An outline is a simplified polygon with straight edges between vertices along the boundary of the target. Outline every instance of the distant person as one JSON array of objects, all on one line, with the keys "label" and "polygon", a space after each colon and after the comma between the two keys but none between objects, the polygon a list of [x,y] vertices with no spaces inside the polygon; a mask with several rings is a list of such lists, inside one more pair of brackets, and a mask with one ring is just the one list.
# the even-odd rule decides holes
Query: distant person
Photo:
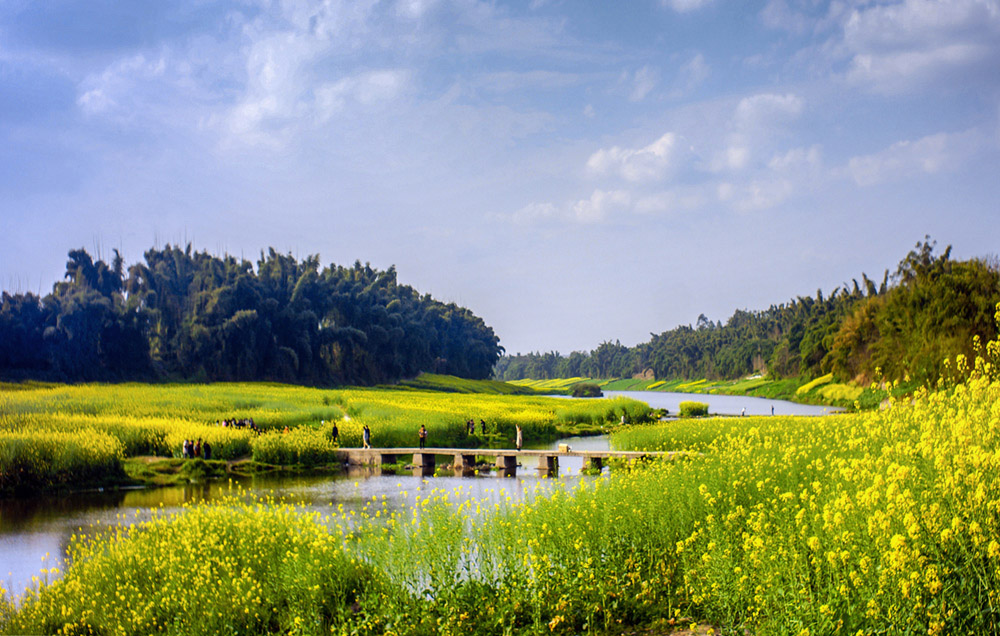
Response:
[{"label": "distant person", "polygon": [[362,435],[363,441],[363,448],[370,449],[371,431],[366,423],[363,427]]},{"label": "distant person", "polygon": [[283,434],[288,434],[290,431],[289,427],[286,425],[283,430]]},{"label": "distant person", "polygon": [[626,421],[625,415],[623,413],[620,419],[620,421],[621,425],[625,425]]},{"label": "distant person", "polygon": [[745,407],[741,410],[741,417],[744,417],[745,415],[746,410]]},{"label": "distant person", "polygon": [[189,440],[185,439],[182,444],[182,458],[187,459],[189,456],[189,444],[190,444]]},{"label": "distant person", "polygon": [[523,435],[521,426],[518,423],[516,426],[516,448],[519,452],[522,448],[523,442]]},{"label": "distant person", "polygon": [[212,457],[212,451],[210,443],[206,440],[202,446],[203,455],[205,460],[210,460]]},{"label": "distant person", "polygon": [[339,444],[339,429],[336,423],[333,423],[332,428],[330,434],[331,443],[335,444]]},{"label": "distant person", "polygon": [[775,412],[774,406],[772,404],[771,409],[771,415],[773,416]]},{"label": "distant person", "polygon": [[422,424],[418,432],[419,444],[419,449],[424,449],[426,444],[427,432],[426,426]]},{"label": "distant person", "polygon": [[475,434],[475,424],[474,419],[470,418],[467,423],[468,427],[468,431],[470,436],[474,436]]},{"label": "distant person", "polygon": [[201,448],[202,440],[198,439],[195,443],[193,447],[193,451],[192,456],[194,458],[201,458]]},{"label": "distant person", "polygon": [[486,430],[486,424],[484,419],[481,419],[480,423],[482,436],[485,436],[487,431]]}]

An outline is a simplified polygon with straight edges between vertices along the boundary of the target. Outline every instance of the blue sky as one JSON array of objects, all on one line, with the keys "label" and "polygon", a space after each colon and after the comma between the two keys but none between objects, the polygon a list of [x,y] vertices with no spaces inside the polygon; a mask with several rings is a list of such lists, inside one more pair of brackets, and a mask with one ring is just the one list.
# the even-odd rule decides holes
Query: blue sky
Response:
[{"label": "blue sky", "polygon": [[82,246],[107,257],[115,247],[132,263],[150,246],[177,243],[253,259],[268,246],[303,257],[318,252],[323,263],[397,265],[401,280],[437,297],[468,306],[494,327],[509,352],[588,350],[608,339],[632,345],[704,314],[724,321],[736,308],[757,309],[891,268],[927,233],[961,258],[996,254],[1000,218],[1000,2],[996,0],[769,0],[765,1],[687,0],[481,2],[477,0],[43,2],[11,0],[0,7],[0,283],[7,291],[47,291],[63,273],[67,250]]}]

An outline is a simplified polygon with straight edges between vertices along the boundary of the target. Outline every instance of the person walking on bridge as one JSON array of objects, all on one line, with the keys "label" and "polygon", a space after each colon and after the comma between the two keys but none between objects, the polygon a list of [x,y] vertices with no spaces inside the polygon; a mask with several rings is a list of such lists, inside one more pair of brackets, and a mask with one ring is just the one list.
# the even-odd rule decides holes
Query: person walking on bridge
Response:
[{"label": "person walking on bridge", "polygon": [[422,424],[418,432],[419,442],[419,448],[424,449],[426,444],[427,432],[426,426]]},{"label": "person walking on bridge", "polygon": [[363,448],[370,449],[371,433],[370,429],[366,423],[363,427],[362,435],[363,439]]},{"label": "person walking on bridge", "polygon": [[523,438],[522,429],[519,423],[516,426],[516,448],[519,452],[522,448],[523,442]]}]

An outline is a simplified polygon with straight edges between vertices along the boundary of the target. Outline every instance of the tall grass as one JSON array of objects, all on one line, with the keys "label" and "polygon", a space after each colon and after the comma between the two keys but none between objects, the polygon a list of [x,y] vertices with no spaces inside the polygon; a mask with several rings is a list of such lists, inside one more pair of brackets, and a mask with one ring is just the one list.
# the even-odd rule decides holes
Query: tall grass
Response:
[{"label": "tall grass", "polygon": [[199,633],[231,626],[230,633],[371,634],[596,634],[669,619],[712,624],[724,633],[793,635],[834,634],[1000,634],[1000,408],[1000,382],[984,362],[981,373],[961,385],[889,404],[885,410],[818,418],[760,417],[678,421],[616,433],[615,447],[641,449],[695,449],[703,453],[681,460],[659,461],[571,487],[559,486],[519,502],[466,500],[446,492],[399,493],[409,506],[395,514],[384,499],[372,501],[356,518],[333,512],[326,518],[274,504],[231,503],[193,508],[188,513],[72,543],[70,567],[60,580],[41,584],[15,607],[0,608],[2,632]]}]

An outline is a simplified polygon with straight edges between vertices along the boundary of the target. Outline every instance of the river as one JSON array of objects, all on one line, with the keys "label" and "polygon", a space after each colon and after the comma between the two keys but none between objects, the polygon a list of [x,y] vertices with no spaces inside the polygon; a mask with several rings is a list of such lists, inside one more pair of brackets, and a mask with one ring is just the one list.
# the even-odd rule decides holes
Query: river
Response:
[{"label": "river", "polygon": [[[20,499],[0,499],[0,577],[4,588],[16,594],[22,593],[43,568],[62,567],[61,560],[72,535],[93,532],[89,528],[148,519],[153,508],[163,508],[159,514],[180,510],[184,504],[218,499],[234,493],[228,482],[217,481],[183,486],[101,492],[85,492]],[[308,509],[328,513],[341,504],[346,511],[358,511],[374,497],[386,499],[396,509],[406,506],[402,491],[410,493],[409,502],[416,493],[428,494],[435,489],[453,492],[459,497],[496,502],[508,499],[519,500],[538,490],[548,490],[554,483],[600,478],[580,475],[582,458],[561,458],[559,478],[541,477],[534,469],[534,462],[526,460],[515,478],[505,478],[489,472],[475,477],[448,476],[382,475],[369,471],[345,475],[265,475],[236,481],[246,497],[271,496],[298,503]],[[747,415],[769,415],[773,406],[775,415],[820,415],[837,410],[759,398],[656,392],[609,392],[606,397],[624,396],[644,401],[654,408],[665,408],[676,414],[680,400],[695,400],[709,403],[710,413],[739,415],[744,408]],[[565,438],[543,448],[556,448],[558,444],[568,444],[576,450],[605,450],[610,447],[608,436]]]}]

